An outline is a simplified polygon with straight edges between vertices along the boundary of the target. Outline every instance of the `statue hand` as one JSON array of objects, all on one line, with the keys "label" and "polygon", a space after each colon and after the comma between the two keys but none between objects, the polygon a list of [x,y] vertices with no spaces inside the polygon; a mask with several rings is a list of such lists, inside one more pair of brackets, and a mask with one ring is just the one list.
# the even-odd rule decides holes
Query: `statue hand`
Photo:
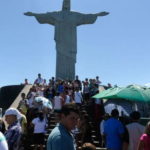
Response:
[{"label": "statue hand", "polygon": [[98,16],[105,16],[109,14],[109,12],[102,12],[98,13]]},{"label": "statue hand", "polygon": [[29,16],[34,16],[34,13],[30,12],[26,12],[28,13],[24,13],[24,15]]}]

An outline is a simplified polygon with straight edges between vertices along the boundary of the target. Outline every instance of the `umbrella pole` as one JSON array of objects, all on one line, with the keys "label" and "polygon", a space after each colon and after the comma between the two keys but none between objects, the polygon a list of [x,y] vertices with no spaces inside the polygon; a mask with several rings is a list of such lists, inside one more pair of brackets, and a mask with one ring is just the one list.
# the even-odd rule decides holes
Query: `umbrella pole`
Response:
[{"label": "umbrella pole", "polygon": [[115,106],[117,110],[117,98],[116,101]]},{"label": "umbrella pole", "polygon": [[137,107],[137,103],[135,101],[134,103],[134,107],[135,111],[138,111]]}]

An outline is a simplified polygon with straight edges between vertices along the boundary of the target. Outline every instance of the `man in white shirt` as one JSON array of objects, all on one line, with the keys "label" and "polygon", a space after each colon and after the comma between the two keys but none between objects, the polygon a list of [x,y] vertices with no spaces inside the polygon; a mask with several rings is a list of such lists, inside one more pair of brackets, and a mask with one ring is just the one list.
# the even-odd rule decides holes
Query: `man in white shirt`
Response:
[{"label": "man in white shirt", "polygon": [[145,130],[145,126],[141,125],[140,122],[141,115],[140,114],[138,111],[135,111],[131,113],[130,116],[132,119],[132,123],[131,123],[127,125],[126,124],[125,131],[123,136],[123,140],[124,142],[122,150],[137,150],[140,139],[142,135],[143,133],[144,135]]},{"label": "man in white shirt", "polygon": [[80,91],[79,90],[80,87],[76,87],[76,89],[74,90],[76,90],[74,94],[74,100],[76,104],[77,104],[81,111],[81,106],[83,98],[82,97],[82,92]]},{"label": "man in white shirt", "polygon": [[109,119],[110,115],[107,113],[105,113],[103,117],[103,119],[100,124],[100,133],[102,138],[102,142],[101,146],[103,147],[103,143],[104,143],[106,147],[107,144],[106,143],[106,137],[104,135],[104,128],[105,122]]},{"label": "man in white shirt", "polygon": [[29,104],[28,112],[27,113],[27,118],[29,124],[32,120],[34,115],[34,106],[33,102],[35,97],[34,89],[32,88],[30,88],[30,92],[27,98],[28,98]]},{"label": "man in white shirt", "polygon": [[96,85],[97,83],[99,87],[101,83],[101,81],[100,81],[98,76],[96,76]]},{"label": "man in white shirt", "polygon": [[39,87],[37,93],[38,96],[44,97],[44,91],[43,84],[39,84]]},{"label": "man in white shirt", "polygon": [[41,74],[38,74],[38,77],[36,81],[36,84],[44,84],[44,80],[45,79],[41,78]]}]

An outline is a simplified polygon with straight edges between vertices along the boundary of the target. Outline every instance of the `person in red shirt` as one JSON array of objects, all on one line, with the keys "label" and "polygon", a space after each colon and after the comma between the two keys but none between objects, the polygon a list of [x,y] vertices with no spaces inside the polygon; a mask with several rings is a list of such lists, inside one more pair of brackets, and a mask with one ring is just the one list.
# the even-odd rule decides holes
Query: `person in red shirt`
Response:
[{"label": "person in red shirt", "polygon": [[21,83],[21,85],[24,85],[29,84],[28,79],[25,79],[25,83]]},{"label": "person in red shirt", "polygon": [[25,79],[25,84],[29,84],[28,79]]}]

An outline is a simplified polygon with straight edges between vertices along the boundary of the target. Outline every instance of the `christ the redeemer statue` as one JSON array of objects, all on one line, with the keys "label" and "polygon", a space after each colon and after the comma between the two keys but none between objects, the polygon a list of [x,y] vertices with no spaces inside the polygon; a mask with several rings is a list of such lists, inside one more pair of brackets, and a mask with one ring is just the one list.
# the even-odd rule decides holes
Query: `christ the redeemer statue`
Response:
[{"label": "christ the redeemer statue", "polygon": [[38,14],[30,12],[24,13],[27,16],[35,16],[35,17],[39,23],[44,24],[46,23],[55,26],[55,32],[54,39],[56,43],[57,58],[56,59],[56,79],[60,78],[63,79],[69,78],[67,79],[74,80],[75,78],[75,68],[77,49],[77,26],[87,24],[93,24],[96,20],[98,16],[104,16],[110,14],[107,12],[102,12],[95,14],[83,14],[78,12],[72,11],[70,11],[70,0],[64,0],[62,10],[60,11],[49,12],[41,14]]}]

